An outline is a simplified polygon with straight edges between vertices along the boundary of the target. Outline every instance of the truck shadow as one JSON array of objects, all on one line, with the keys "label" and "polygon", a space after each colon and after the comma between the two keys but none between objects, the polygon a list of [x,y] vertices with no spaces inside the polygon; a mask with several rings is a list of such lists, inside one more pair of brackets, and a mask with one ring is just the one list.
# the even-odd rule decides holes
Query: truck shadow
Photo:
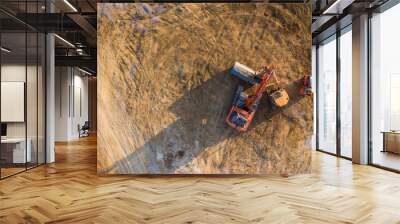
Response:
[{"label": "truck shadow", "polygon": [[[132,153],[124,158],[114,163],[111,167],[98,169],[98,174],[166,174],[181,173],[183,167],[186,171],[193,169],[191,173],[196,173],[195,168],[188,166],[195,159],[200,157],[207,164],[207,156],[200,155],[212,147],[218,145],[218,150],[224,150],[222,158],[229,157],[233,150],[239,149],[226,146],[226,142],[236,138],[246,138],[243,134],[231,128],[226,124],[225,119],[232,104],[233,96],[239,81],[229,75],[229,69],[216,74],[196,87],[189,90],[170,107],[168,110],[177,115],[178,119],[153,137],[146,141],[146,143],[138,148]],[[301,83],[301,80],[297,80],[283,87],[288,91],[290,99],[289,104],[282,108],[271,109],[271,106],[265,94],[261,100],[259,108],[248,131],[246,132],[256,132],[259,125],[264,122],[270,122],[271,118],[297,104],[303,97],[298,94]],[[269,159],[265,153],[256,152],[259,159],[258,163],[262,163]],[[223,170],[225,164],[208,164],[211,166],[217,166]],[[241,163],[247,163],[246,159],[242,158]],[[243,147],[252,147],[243,145]]]}]

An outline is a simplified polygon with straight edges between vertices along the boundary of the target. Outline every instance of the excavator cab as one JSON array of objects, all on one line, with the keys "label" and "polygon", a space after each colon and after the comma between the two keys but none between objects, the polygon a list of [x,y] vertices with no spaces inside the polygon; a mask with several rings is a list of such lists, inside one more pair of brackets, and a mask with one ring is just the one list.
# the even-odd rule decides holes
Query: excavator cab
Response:
[{"label": "excavator cab", "polygon": [[248,100],[248,96],[244,93],[243,89],[244,89],[242,85],[239,85],[235,93],[233,101],[233,105],[226,119],[227,124],[230,126],[241,131],[245,131],[248,127],[251,122],[253,115],[254,117],[255,109],[253,113],[246,106],[246,101]]},{"label": "excavator cab", "polygon": [[237,108],[233,110],[232,110],[227,119],[227,123],[233,128],[235,128],[241,131],[243,131],[247,129],[250,123],[249,124],[248,116],[247,112],[239,110]]}]

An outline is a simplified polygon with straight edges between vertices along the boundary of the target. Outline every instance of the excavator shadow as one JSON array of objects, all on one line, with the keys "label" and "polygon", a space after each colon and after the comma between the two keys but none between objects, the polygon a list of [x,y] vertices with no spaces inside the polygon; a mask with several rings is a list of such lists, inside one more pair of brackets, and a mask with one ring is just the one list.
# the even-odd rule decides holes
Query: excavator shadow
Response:
[{"label": "excavator shadow", "polygon": [[[225,70],[214,74],[214,75],[194,88],[189,90],[170,107],[169,111],[175,114],[178,118],[176,121],[151,138],[147,140],[145,144],[141,146],[128,156],[116,162],[110,167],[98,170],[98,174],[166,174],[181,173],[182,167],[185,170],[191,170],[190,164],[194,159],[202,158],[206,164],[207,156],[203,154],[209,149],[217,146],[219,150],[224,150],[224,156],[229,156],[231,150],[238,150],[239,147],[234,149],[226,146],[226,142],[239,137],[243,137],[241,133],[226,124],[225,119],[232,104],[233,96],[239,81],[228,74],[229,70]],[[263,96],[258,110],[247,132],[257,131],[257,126],[263,122],[267,122],[274,116],[281,113],[294,105],[304,97],[298,94],[301,83],[299,79],[285,86],[290,98],[289,104],[282,108],[271,109],[271,105],[268,101],[267,96]],[[224,167],[224,164],[208,164],[212,166]],[[264,155],[260,155],[262,160],[269,159]]]}]

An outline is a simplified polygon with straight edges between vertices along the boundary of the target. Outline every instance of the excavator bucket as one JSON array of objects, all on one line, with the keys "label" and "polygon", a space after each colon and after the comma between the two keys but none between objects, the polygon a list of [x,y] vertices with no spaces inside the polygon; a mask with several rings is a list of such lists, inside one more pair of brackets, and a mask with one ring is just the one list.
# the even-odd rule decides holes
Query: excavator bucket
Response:
[{"label": "excavator bucket", "polygon": [[289,96],[285,89],[280,89],[270,94],[269,97],[271,101],[274,105],[278,107],[282,107],[288,104],[289,100]]}]

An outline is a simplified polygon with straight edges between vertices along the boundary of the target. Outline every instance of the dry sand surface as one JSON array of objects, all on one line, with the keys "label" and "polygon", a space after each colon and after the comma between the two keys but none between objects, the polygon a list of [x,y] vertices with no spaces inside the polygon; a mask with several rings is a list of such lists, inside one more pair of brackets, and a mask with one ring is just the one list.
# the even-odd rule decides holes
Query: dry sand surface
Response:
[{"label": "dry sand surface", "polygon": [[[312,98],[298,95],[301,77],[311,73],[311,35],[310,31],[311,13],[309,4],[146,4],[98,3],[98,89],[98,171],[102,174],[270,174],[290,175],[310,172],[310,141],[312,133],[313,109]],[[290,104],[281,109],[273,109],[265,96],[248,131],[241,133],[229,127],[225,122],[238,81],[228,75],[228,71],[236,60],[255,69],[265,65],[276,65],[278,76],[290,95]]]}]

